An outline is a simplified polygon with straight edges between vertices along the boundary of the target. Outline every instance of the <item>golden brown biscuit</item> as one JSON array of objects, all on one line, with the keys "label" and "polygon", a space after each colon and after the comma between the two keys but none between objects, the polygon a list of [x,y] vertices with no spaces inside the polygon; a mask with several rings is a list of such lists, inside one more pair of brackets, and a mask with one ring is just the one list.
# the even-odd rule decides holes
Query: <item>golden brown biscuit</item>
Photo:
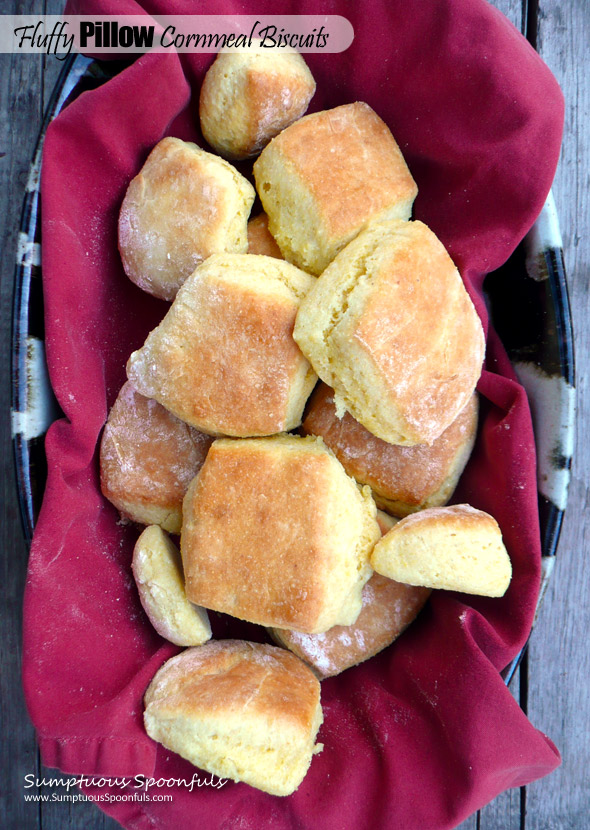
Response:
[{"label": "golden brown biscuit", "polygon": [[304,114],[315,91],[315,82],[303,58],[297,52],[280,52],[276,50],[255,52],[223,53],[218,55],[206,74],[201,88],[199,112],[203,136],[218,153],[229,159],[239,159],[255,155],[278,133]]},{"label": "golden brown biscuit", "polygon": [[202,150],[196,144],[169,137],[160,141],[152,151],[140,172],[130,183],[119,215],[119,249],[126,275],[142,289],[162,299],[172,300],[185,280],[204,259],[216,252],[232,252],[245,253],[247,249],[247,221],[255,196],[254,187],[227,162]]},{"label": "golden brown biscuit", "polygon": [[133,554],[132,569],[142,605],[152,625],[160,635],[171,642],[181,646],[192,646],[201,645],[211,638],[211,628],[206,610],[190,603],[186,597],[180,552],[162,529],[158,526],[150,526],[143,531],[136,543]]},{"label": "golden brown biscuit", "polygon": [[[391,644],[408,626],[416,617],[430,596],[431,589],[406,585],[374,573],[362,590],[362,609],[355,623],[349,626],[336,626],[323,633],[311,634],[270,628],[271,636],[281,645],[287,648],[311,666],[321,680],[335,675],[370,658]],[[378,511],[377,518],[382,533],[386,533],[393,525],[396,520]]]},{"label": "golden brown biscuit", "polygon": [[304,405],[316,381],[316,376],[292,337],[293,324],[300,303],[314,279],[286,262],[266,256],[215,254],[200,266],[181,288],[166,317],[148,337],[143,347],[132,354],[127,365],[128,377],[142,393],[154,398],[184,421],[205,432],[216,435],[247,436],[268,435],[291,429],[300,423]]},{"label": "golden brown biscuit", "polygon": [[182,502],[189,484],[200,468],[208,451],[212,438],[185,424],[153,399],[140,395],[128,381],[122,388],[109,414],[101,442],[100,455],[101,489],[106,498],[114,504],[123,516],[141,524],[157,524],[172,533],[179,533],[182,522]]},{"label": "golden brown biscuit", "polygon": [[268,217],[263,213],[248,222],[247,230],[248,234],[248,253],[269,256],[281,259],[283,258],[276,242],[268,229]]},{"label": "golden brown biscuit", "polygon": [[495,597],[502,596],[508,588],[512,572],[510,560],[502,539],[500,528],[493,516],[464,504],[428,509],[402,519],[377,543],[371,557],[371,564],[377,572],[405,583]]},{"label": "golden brown biscuit", "polygon": [[376,508],[367,487],[362,493],[320,439],[284,435],[271,438],[214,441],[202,470],[190,487],[185,498],[181,546],[188,598],[199,605],[263,625],[312,632],[324,631],[336,624],[352,624],[360,612],[362,587],[372,574],[367,559],[380,534],[375,517]]},{"label": "golden brown biscuit", "polygon": [[417,445],[406,447],[387,443],[374,436],[347,412],[341,419],[337,417],[333,390],[321,382],[313,392],[307,406],[301,429],[304,434],[320,435],[346,469],[359,483],[370,485],[377,506],[397,516],[402,517],[425,508],[445,504],[451,496],[471,453],[476,435],[478,415],[478,393],[473,394],[465,407],[453,422],[432,445]]},{"label": "golden brown biscuit", "polygon": [[271,794],[285,796],[295,791],[305,776],[314,754],[323,748],[314,741],[323,719],[320,701],[320,685],[310,668],[286,650],[263,644],[224,640],[189,649],[165,663],[155,676],[146,692],[144,719],[146,730],[151,737],[198,767],[225,779],[244,782]]},{"label": "golden brown biscuit", "polygon": [[349,626],[336,626],[323,633],[313,634],[271,628],[271,634],[277,643],[287,648],[313,668],[320,680],[336,675],[371,658],[395,641],[416,617],[426,602],[431,592],[428,588],[405,585],[375,573],[364,587],[362,594],[362,609],[356,622]]},{"label": "golden brown biscuit", "polygon": [[350,243],[312,286],[297,315],[294,337],[320,377],[335,390],[338,415],[346,410],[369,431],[386,442],[401,445],[432,444],[465,408],[480,376],[485,346],[483,328],[458,272],[441,242],[423,223],[392,220],[371,225]]},{"label": "golden brown biscuit", "polygon": [[265,149],[253,167],[257,190],[269,219],[269,227],[285,258],[313,274],[320,274],[342,248],[370,222],[391,217],[409,220],[417,188],[396,142],[387,126],[367,104],[357,102],[306,116],[283,131]]}]

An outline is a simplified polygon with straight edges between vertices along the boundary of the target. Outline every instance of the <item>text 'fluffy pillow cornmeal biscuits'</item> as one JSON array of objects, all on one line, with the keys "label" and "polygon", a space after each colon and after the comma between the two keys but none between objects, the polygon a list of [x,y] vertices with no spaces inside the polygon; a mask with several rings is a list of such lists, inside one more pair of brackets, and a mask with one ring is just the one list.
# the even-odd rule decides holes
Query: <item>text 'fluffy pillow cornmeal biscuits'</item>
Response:
[{"label": "text 'fluffy pillow cornmeal biscuits'", "polygon": [[317,280],[300,306],[293,335],[321,379],[335,390],[337,410],[345,410],[376,436],[387,442],[401,445],[432,444],[466,407],[481,373],[485,344],[481,323],[457,270],[441,242],[423,223],[391,220],[370,225],[340,253]]},{"label": "text 'fluffy pillow cornmeal biscuits'", "polygon": [[183,285],[163,321],[151,332],[142,348],[131,355],[127,365],[128,378],[142,394],[155,399],[184,421],[205,433],[241,437],[269,435],[292,429],[300,424],[304,405],[316,381],[315,373],[293,339],[292,332],[297,311],[301,301],[315,279],[289,264],[276,258],[244,254],[214,254],[199,267]]},{"label": "text 'fluffy pillow cornmeal biscuits'", "polygon": [[271,645],[225,640],[189,649],[166,662],[154,677],[145,695],[144,724],[150,736],[195,765],[220,777],[245,782],[273,795],[286,796],[295,791],[305,776],[314,754],[323,748],[315,739],[323,718],[320,702],[320,684],[309,667],[291,653]]},{"label": "text 'fluffy pillow cornmeal biscuits'", "polygon": [[172,300],[185,280],[204,259],[216,252],[246,253],[247,247],[247,220],[256,195],[252,185],[228,162],[203,150],[193,143],[169,137],[161,140],[152,151],[138,175],[130,183],[120,211],[118,231],[121,258],[127,276],[143,290],[165,300]]},{"label": "text 'fluffy pillow cornmeal biscuits'", "polygon": [[219,439],[213,443],[200,473],[191,484],[184,501],[181,546],[188,598],[196,604],[262,625],[314,633],[326,630],[334,625],[354,623],[361,609],[361,590],[371,575],[368,559],[380,532],[376,519],[376,509],[368,487],[361,491],[320,439],[285,435],[268,438],[235,440]]},{"label": "text 'fluffy pillow cornmeal biscuits'", "polygon": [[366,103],[358,102],[305,116],[280,133],[263,151],[253,167],[257,190],[269,219],[269,227],[285,259],[316,275],[321,273],[341,249],[370,222],[391,217],[409,220],[417,188],[399,148],[388,127]]}]

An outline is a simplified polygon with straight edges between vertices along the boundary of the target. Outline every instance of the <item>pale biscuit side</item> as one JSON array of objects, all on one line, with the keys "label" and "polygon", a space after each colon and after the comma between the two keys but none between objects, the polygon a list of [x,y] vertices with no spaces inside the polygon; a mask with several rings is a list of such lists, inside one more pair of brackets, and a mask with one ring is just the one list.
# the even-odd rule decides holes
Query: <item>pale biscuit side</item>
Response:
[{"label": "pale biscuit side", "polygon": [[512,571],[510,560],[502,539],[500,528],[493,517],[468,505],[454,505],[428,509],[404,518],[376,544],[371,559],[371,564],[377,572],[396,580],[410,584],[496,597],[502,596],[508,588]]},{"label": "pale biscuit side", "polygon": [[151,525],[143,531],[136,543],[133,554],[132,569],[142,605],[152,625],[161,636],[178,646],[196,646],[204,643],[211,638],[211,628],[206,610],[190,603],[186,597],[180,552],[160,527]]},{"label": "pale biscuit side", "polygon": [[149,735],[196,766],[220,777],[244,782],[273,795],[286,796],[295,791],[305,776],[313,757],[322,747],[315,739],[323,718],[320,700],[320,684],[306,665],[292,654],[276,647],[254,643],[226,640],[187,650],[167,662],[158,672],[146,692],[144,722]]}]

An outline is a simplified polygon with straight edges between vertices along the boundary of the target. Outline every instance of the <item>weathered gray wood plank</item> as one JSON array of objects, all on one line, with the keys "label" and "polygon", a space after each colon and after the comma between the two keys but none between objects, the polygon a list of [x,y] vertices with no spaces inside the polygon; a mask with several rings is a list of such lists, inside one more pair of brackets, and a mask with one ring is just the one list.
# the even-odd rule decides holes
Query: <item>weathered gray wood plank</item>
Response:
[{"label": "weathered gray wood plank", "polygon": [[0,237],[3,241],[0,251],[0,315],[2,322],[0,330],[0,353],[5,357],[0,363],[0,443],[5,450],[0,459],[0,546],[3,553],[0,578],[4,588],[4,601],[0,606],[2,634],[0,638],[0,694],[5,733],[0,746],[0,761],[2,773],[2,827],[38,828],[38,805],[24,801],[24,774],[37,774],[37,752],[35,735],[25,709],[20,678],[22,649],[21,634],[22,601],[27,559],[17,502],[11,445],[10,404],[10,327],[14,266],[18,225],[29,165],[37,135],[41,76],[41,58],[0,55],[0,111],[5,115],[0,120],[0,209]]},{"label": "weathered gray wood plank", "polygon": [[588,56],[590,37],[590,10],[585,0],[560,3],[555,0],[539,0],[537,48],[562,85],[567,101],[566,122],[562,155],[555,182],[554,189],[564,240],[566,263],[576,338],[576,367],[578,398],[577,438],[571,491],[554,572],[540,618],[531,641],[529,660],[531,682],[529,690],[528,710],[532,722],[555,741],[563,756],[563,766],[549,777],[527,788],[526,830],[579,830],[589,826],[590,802],[590,651],[588,644],[590,609],[587,598],[588,589],[587,562],[590,534],[589,488],[590,449],[587,436],[590,413],[588,390],[590,355],[588,267],[590,256],[590,203],[589,192],[590,146],[590,76]]},{"label": "weathered gray wood plank", "polygon": [[[491,803],[480,810],[478,830],[521,830],[521,791],[519,787],[504,792]],[[520,704],[524,708],[526,704],[524,687],[521,691],[520,676],[520,670],[515,673],[509,688],[513,696]]]},{"label": "weathered gray wood plank", "polygon": [[491,4],[504,14],[520,31],[523,23],[523,5],[522,0],[490,0]]}]

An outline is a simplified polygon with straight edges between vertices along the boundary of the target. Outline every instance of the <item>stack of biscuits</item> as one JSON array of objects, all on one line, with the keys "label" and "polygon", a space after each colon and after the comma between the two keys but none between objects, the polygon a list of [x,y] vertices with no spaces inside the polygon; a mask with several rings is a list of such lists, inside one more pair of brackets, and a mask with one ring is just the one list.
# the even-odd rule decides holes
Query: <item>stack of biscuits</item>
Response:
[{"label": "stack of biscuits", "polygon": [[[144,696],[147,734],[203,769],[279,796],[297,789],[321,744],[315,742],[322,720],[319,683],[371,657],[391,644],[417,616],[434,588],[501,597],[508,587],[512,568],[495,519],[468,505],[445,507],[469,458],[477,433],[477,384],[485,351],[481,322],[448,252],[427,225],[410,220],[417,187],[389,128],[367,104],[358,102],[304,116],[316,86],[300,54],[257,50],[216,57],[203,82],[200,101],[201,131],[214,153],[170,136],[159,142],[129,186],[119,216],[119,247],[125,274],[142,289],[171,303],[161,322],[127,361],[127,377],[105,425],[100,454],[102,491],[124,518],[145,526],[134,549],[133,572],[144,611],[160,636],[186,649],[160,668]],[[210,610],[264,626],[277,645],[211,639]],[[227,161],[255,156],[252,184]],[[248,220],[257,195],[264,211]],[[167,534],[180,535],[180,549]]]}]

